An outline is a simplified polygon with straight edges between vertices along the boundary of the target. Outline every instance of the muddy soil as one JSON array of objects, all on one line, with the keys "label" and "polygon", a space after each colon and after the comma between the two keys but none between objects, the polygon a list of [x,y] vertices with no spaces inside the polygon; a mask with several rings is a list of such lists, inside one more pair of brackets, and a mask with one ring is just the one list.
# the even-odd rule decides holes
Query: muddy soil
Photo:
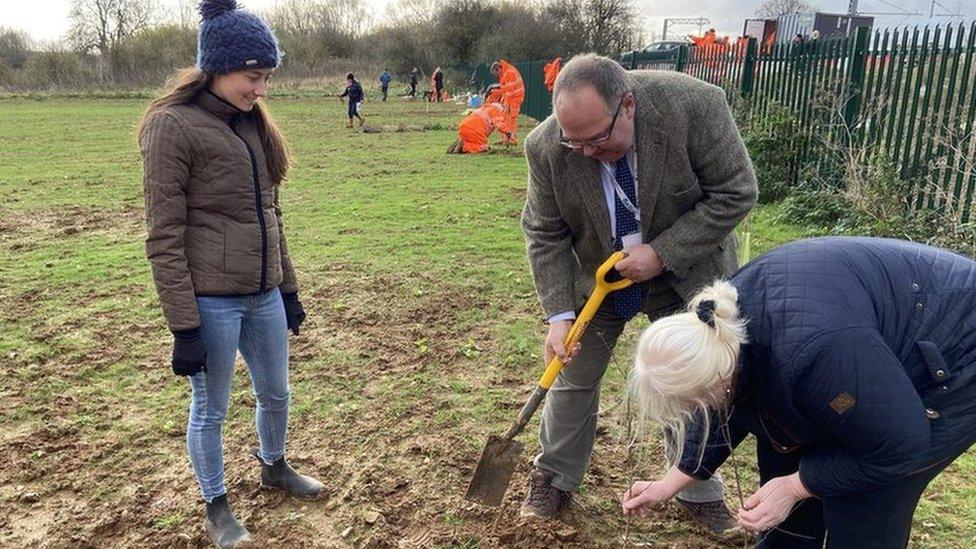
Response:
[{"label": "muddy soil", "polygon": [[[535,364],[522,364],[525,374],[473,367],[497,362],[498,345],[487,322],[464,322],[462,312],[494,307],[478,287],[450,287],[420,272],[401,276],[371,276],[344,265],[329,265],[310,275],[319,284],[302,297],[310,314],[300,337],[291,339],[292,420],[289,426],[289,460],[299,470],[319,477],[327,486],[325,497],[315,501],[299,501],[260,487],[258,465],[248,453],[255,443],[250,391],[235,391],[223,440],[230,501],[261,547],[368,547],[372,548],[481,547],[705,547],[742,545],[742,540],[715,538],[692,527],[669,506],[644,519],[624,520],[617,511],[616,496],[630,482],[627,447],[620,440],[612,406],[601,420],[596,450],[584,489],[567,515],[553,522],[522,521],[517,515],[536,442],[533,427],[524,435],[527,451],[502,507],[492,510],[465,501],[462,497],[484,440],[491,431],[469,410],[458,410],[469,396],[457,394],[489,385],[505,394],[495,405],[513,418],[533,384]],[[162,326],[139,325],[120,318],[116,329],[95,338],[86,353],[60,353],[56,345],[43,360],[3,357],[5,376],[17,372],[17,379],[0,385],[0,407],[6,428],[0,435],[0,547],[205,547],[201,502],[184,449],[188,389],[168,371],[169,339]],[[118,372],[119,379],[91,372],[93,362],[109,371],[114,361],[131,356],[129,346],[135,341],[153,342],[131,371]],[[29,315],[34,296],[26,295],[3,315]],[[101,222],[86,215],[86,221],[70,220],[63,227],[91,228]],[[37,332],[78,330],[82,327],[37,325]],[[236,389],[249,386],[242,364],[235,379]],[[334,364],[336,356],[345,356],[353,366]],[[403,401],[396,401],[400,381],[404,385]],[[55,219],[44,219],[46,227],[61,226]],[[428,385],[408,391],[415,380]],[[77,372],[88,366],[88,379]],[[340,395],[360,394],[359,400]]]}]

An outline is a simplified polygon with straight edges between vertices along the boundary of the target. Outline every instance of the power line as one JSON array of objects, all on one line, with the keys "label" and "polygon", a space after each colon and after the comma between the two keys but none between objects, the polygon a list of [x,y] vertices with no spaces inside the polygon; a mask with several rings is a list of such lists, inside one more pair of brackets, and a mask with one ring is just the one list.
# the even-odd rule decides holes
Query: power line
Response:
[{"label": "power line", "polygon": [[[957,11],[958,12],[953,13],[947,8],[943,5],[937,0],[932,0],[930,7],[929,18],[937,16],[944,17],[951,17],[962,16],[963,14]],[[946,11],[946,13],[935,14],[935,11],[936,6]]]},{"label": "power line", "polygon": [[[859,0],[849,0],[848,15],[850,16],[863,15],[905,16],[923,16],[926,14],[919,12],[910,10],[887,0],[874,0],[874,1],[899,11],[893,12],[859,12]],[[937,17],[957,17],[963,15],[957,6],[955,13],[946,7],[938,0],[930,0],[929,12],[928,17],[932,18]],[[937,13],[935,8],[941,8],[942,12]]]},{"label": "power line", "polygon": [[700,17],[696,18],[665,18],[663,25],[662,40],[667,40],[669,26],[670,27],[677,25],[698,25],[699,29],[699,34],[701,34],[704,26],[710,24],[710,20],[704,17]]}]

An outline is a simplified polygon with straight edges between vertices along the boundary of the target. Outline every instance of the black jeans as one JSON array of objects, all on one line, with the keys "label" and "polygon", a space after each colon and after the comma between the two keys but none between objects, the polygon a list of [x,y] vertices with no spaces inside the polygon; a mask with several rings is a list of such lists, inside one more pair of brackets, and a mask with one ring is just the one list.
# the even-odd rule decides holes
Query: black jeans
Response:
[{"label": "black jeans", "polygon": [[[873,491],[825,499],[809,498],[801,502],[786,520],[774,530],[764,533],[756,547],[761,549],[798,548],[822,548],[826,536],[826,547],[830,549],[869,548],[885,549],[904,548],[908,543],[914,512],[920,497],[929,482],[954,460],[955,456],[888,486]],[[777,453],[768,442],[757,440],[757,451],[760,481],[763,485],[772,478],[788,475],[797,471],[802,450],[786,454]]]}]

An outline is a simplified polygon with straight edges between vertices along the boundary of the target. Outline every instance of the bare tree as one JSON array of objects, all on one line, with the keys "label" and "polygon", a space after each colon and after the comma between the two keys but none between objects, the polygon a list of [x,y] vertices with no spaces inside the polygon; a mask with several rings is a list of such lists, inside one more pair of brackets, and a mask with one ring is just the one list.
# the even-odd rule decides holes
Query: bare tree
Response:
[{"label": "bare tree", "polygon": [[361,0],[284,0],[267,11],[264,15],[276,32],[290,33],[297,35],[312,35],[318,33],[340,34],[357,37],[365,33],[371,25],[371,18],[366,5]]},{"label": "bare tree", "polygon": [[358,51],[357,44],[370,27],[371,18],[366,5],[360,0],[284,0],[263,14],[277,36],[281,47],[285,54],[284,62],[293,70],[306,76],[316,76],[330,59],[354,57]]},{"label": "bare tree", "polygon": [[386,16],[387,26],[396,27],[412,26],[418,29],[431,28],[437,19],[437,13],[445,2],[441,0],[401,0],[397,2],[390,2],[386,8]]},{"label": "bare tree", "polygon": [[542,6],[543,17],[553,29],[552,35],[563,42],[557,50],[567,55],[581,52],[594,51],[598,53],[613,55],[633,47],[634,43],[641,39],[640,26],[635,3],[631,0],[551,0]]},{"label": "bare tree", "polygon": [[814,9],[811,4],[805,0],[763,0],[756,12],[756,16],[767,18],[775,18],[784,15],[790,15],[810,12]]},{"label": "bare tree", "polygon": [[639,24],[637,20],[637,12],[635,4],[630,0],[589,0],[585,5],[586,20],[589,26],[591,42],[594,51],[610,54],[615,54],[627,49],[631,49],[635,40],[639,37]]},{"label": "bare tree", "polygon": [[73,0],[72,9],[69,16],[71,24],[68,36],[69,43],[82,54],[97,54],[95,61],[95,74],[100,83],[106,82],[109,78],[113,50],[122,42],[139,31],[149,27],[155,22],[156,12],[155,0]]},{"label": "bare tree", "polygon": [[148,27],[154,23],[157,9],[155,0],[73,0],[70,16],[69,42],[79,51],[86,53],[97,53],[103,56],[110,54],[113,47],[140,30]]},{"label": "bare tree", "polygon": [[181,28],[187,29],[192,28],[196,28],[201,18],[197,10],[198,0],[178,0],[177,5],[172,10],[171,19]]}]

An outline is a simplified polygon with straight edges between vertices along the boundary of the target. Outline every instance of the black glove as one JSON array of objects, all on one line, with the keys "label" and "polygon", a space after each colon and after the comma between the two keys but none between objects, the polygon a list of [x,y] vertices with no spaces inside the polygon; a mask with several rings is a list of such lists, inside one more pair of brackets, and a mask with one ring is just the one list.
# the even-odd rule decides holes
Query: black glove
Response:
[{"label": "black glove", "polygon": [[192,329],[174,332],[174,345],[172,357],[172,366],[174,373],[179,376],[192,376],[201,371],[206,371],[205,365],[207,354],[203,341],[200,326]]},{"label": "black glove", "polygon": [[301,324],[306,318],[306,314],[302,305],[298,298],[297,292],[292,293],[282,293],[282,297],[284,306],[287,324],[287,328],[292,331],[295,336],[299,335],[299,328]]}]

